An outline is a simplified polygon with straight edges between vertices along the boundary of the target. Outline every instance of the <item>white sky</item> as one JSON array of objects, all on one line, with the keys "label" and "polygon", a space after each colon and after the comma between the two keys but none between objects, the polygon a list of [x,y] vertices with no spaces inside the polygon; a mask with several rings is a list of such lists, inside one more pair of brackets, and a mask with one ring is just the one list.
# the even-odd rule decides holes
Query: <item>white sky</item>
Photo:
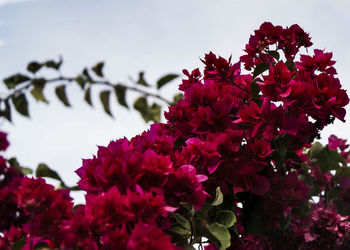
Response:
[{"label": "white sky", "polygon": [[[210,51],[225,57],[232,55],[235,61],[242,54],[242,50],[250,35],[263,21],[270,21],[276,25],[289,26],[296,23],[311,34],[314,47],[333,52],[340,80],[346,89],[350,89],[350,14],[350,0],[311,0],[307,1],[295,0],[249,1],[227,0],[179,0],[175,1],[153,0],[99,0],[50,0],[28,1],[0,0],[0,79],[17,72],[24,72],[27,63],[32,60],[57,59],[59,55],[63,55],[65,63],[61,71],[68,75],[77,75],[84,66],[90,66],[102,59],[106,62],[105,74],[111,81],[127,81],[128,76],[136,76],[139,70],[145,70],[147,79],[151,82],[168,72],[180,72],[184,68],[191,69],[202,66],[199,58]],[[96,98],[94,110],[83,103],[83,94],[76,88],[68,88],[68,96],[74,108],[66,109],[53,94],[54,90],[49,88],[44,92],[50,101],[49,105],[37,103],[31,99],[30,108],[31,120],[14,114],[14,124],[1,123],[2,129],[8,132],[11,145],[8,151],[8,156],[16,155],[23,165],[34,167],[40,162],[45,162],[60,173],[66,182],[72,185],[78,180],[73,171],[81,166],[81,158],[89,158],[98,151],[96,145],[106,145],[111,140],[125,136],[130,137],[139,133],[148,127],[135,112],[129,112],[120,108],[113,102],[112,109],[116,119],[112,120],[104,114]],[[334,133],[346,138],[350,138],[349,124],[350,120],[347,114],[347,123],[338,122],[325,131],[324,136]],[[174,83],[162,93],[170,96],[177,87]]]}]

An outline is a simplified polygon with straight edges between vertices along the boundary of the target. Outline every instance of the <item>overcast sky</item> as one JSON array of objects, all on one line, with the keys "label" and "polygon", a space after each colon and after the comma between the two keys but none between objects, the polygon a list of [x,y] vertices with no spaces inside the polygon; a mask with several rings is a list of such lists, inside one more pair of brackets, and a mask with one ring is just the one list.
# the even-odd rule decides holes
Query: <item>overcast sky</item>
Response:
[{"label": "overcast sky", "polygon": [[[350,0],[313,0],[303,1],[278,0],[268,1],[252,0],[248,1],[228,0],[179,0],[175,1],[155,0],[44,0],[28,1],[0,0],[0,78],[2,79],[14,73],[24,71],[27,63],[32,60],[56,59],[62,54],[64,61],[62,72],[66,75],[76,75],[86,66],[90,66],[103,59],[106,63],[105,74],[112,81],[128,82],[128,76],[136,76],[140,70],[145,70],[147,79],[151,82],[168,72],[180,73],[183,68],[191,69],[203,66],[199,59],[207,52],[211,51],[225,57],[232,55],[235,62],[241,54],[250,34],[265,21],[270,21],[276,25],[289,26],[296,23],[311,34],[314,47],[333,52],[340,80],[346,89],[350,89]],[[96,145],[107,145],[109,141],[126,136],[130,138],[148,127],[135,112],[129,112],[120,108],[113,102],[112,109],[117,119],[112,120],[104,114],[97,101],[94,110],[83,103],[83,95],[77,88],[72,87],[67,90],[73,108],[69,109],[64,107],[53,94],[54,90],[49,88],[45,93],[51,104],[47,105],[30,100],[31,120],[14,114],[14,124],[2,121],[1,129],[9,133],[10,146],[7,156],[16,155],[23,165],[33,167],[42,161],[59,172],[67,183],[73,185],[79,178],[72,172],[81,166],[81,158],[89,158],[98,151]],[[325,131],[323,138],[332,133],[350,139],[349,114],[345,124],[338,122]],[[180,80],[162,93],[171,96]]]}]

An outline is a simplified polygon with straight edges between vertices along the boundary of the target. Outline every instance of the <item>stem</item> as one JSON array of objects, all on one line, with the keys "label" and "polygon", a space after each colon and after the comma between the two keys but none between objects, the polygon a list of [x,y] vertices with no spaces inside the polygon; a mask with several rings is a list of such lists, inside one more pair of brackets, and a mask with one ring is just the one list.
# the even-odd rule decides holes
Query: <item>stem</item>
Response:
[{"label": "stem", "polygon": [[[141,89],[137,87],[125,85],[126,84],[119,84],[129,90],[140,93],[146,96],[150,96],[155,98],[168,104],[168,105],[172,105],[173,103],[165,98],[159,95],[160,94],[156,94],[146,91],[148,90]],[[0,97],[0,101],[4,100],[8,100],[20,93],[24,90],[30,88],[32,85],[32,81],[30,81],[14,90],[12,93],[3,98]],[[66,77],[60,76],[60,77],[49,79],[45,79],[47,84],[48,83],[54,83],[60,81],[65,81],[70,82],[75,81],[75,78],[71,77]],[[108,81],[97,80],[91,79],[93,80],[89,83],[92,84],[97,84],[104,85],[110,87],[115,87],[115,85]]]}]

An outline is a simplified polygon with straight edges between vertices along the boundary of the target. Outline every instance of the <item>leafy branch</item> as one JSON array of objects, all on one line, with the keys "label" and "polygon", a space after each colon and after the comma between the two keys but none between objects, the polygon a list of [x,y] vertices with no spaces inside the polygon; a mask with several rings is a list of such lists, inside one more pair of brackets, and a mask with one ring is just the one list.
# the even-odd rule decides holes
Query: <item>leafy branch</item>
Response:
[{"label": "leafy branch", "polygon": [[[125,108],[129,109],[126,96],[130,90],[141,95],[133,102],[133,108],[140,113],[145,122],[151,121],[156,122],[160,122],[161,106],[158,102],[168,105],[174,104],[178,100],[178,95],[175,96],[173,102],[157,93],[158,90],[180,76],[177,74],[166,74],[157,81],[155,86],[150,85],[146,80],[142,71],[138,75],[138,79],[135,81],[131,79],[132,84],[118,83],[114,83],[106,79],[103,72],[104,62],[100,62],[90,68],[84,68],[80,74],[75,77],[62,76],[60,71],[63,61],[61,57],[58,61],[49,60],[44,62],[32,61],[27,66],[27,70],[26,74],[18,73],[10,76],[3,80],[3,81],[9,92],[0,97],[0,116],[12,122],[11,112],[13,108],[20,114],[29,118],[28,102],[26,97],[30,94],[36,100],[41,102],[48,103],[48,101],[44,95],[44,89],[48,84],[55,85],[55,93],[58,98],[65,106],[70,107],[71,105],[67,96],[66,89],[67,85],[76,83],[84,93],[84,100],[91,106],[93,106],[91,95],[94,86],[101,86],[105,89],[100,90],[99,97],[104,110],[109,116],[113,117],[110,107],[110,97],[113,92],[118,103]],[[45,68],[53,70],[57,72],[58,76],[51,78],[40,77],[36,74]],[[149,104],[148,96],[158,101]]]}]

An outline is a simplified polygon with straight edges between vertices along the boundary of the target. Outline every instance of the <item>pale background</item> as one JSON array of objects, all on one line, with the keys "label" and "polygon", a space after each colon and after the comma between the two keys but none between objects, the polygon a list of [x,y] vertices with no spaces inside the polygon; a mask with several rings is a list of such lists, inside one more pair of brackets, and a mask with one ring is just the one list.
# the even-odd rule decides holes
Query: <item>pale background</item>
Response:
[{"label": "pale background", "polygon": [[[0,0],[0,80],[16,72],[24,72],[27,63],[32,60],[57,59],[60,54],[64,59],[62,70],[64,75],[76,75],[86,66],[93,66],[98,60],[106,61],[105,74],[112,81],[128,82],[128,76],[136,76],[139,70],[146,70],[146,79],[153,83],[161,76],[169,72],[180,73],[183,68],[191,69],[202,66],[200,59],[206,53],[211,51],[225,57],[232,55],[235,62],[241,54],[250,34],[265,21],[270,21],[276,25],[289,26],[296,23],[311,34],[314,47],[333,52],[340,80],[347,90],[350,86],[350,1],[346,0],[268,1],[253,0],[249,1],[227,0],[179,0],[175,1],[155,0],[98,0],[46,0],[28,1]],[[36,167],[38,163],[44,162],[60,173],[67,184],[74,185],[79,178],[72,172],[80,167],[82,158],[89,158],[98,151],[96,145],[107,145],[109,141],[125,136],[129,138],[148,128],[136,112],[128,111],[118,107],[114,99],[111,106],[116,119],[112,120],[104,114],[96,96],[94,110],[83,102],[83,94],[78,88],[72,87],[68,89],[69,99],[74,108],[65,108],[54,95],[54,89],[49,88],[44,92],[51,104],[47,105],[30,100],[30,120],[17,115],[13,116],[14,124],[0,120],[1,129],[9,133],[10,147],[7,152],[6,156],[17,156],[23,166]],[[323,133],[322,141],[325,142],[328,135],[334,133],[345,138],[350,138],[349,123],[337,122]],[[164,95],[171,97],[181,79],[162,91]],[[82,195],[75,195],[81,201]]]}]

